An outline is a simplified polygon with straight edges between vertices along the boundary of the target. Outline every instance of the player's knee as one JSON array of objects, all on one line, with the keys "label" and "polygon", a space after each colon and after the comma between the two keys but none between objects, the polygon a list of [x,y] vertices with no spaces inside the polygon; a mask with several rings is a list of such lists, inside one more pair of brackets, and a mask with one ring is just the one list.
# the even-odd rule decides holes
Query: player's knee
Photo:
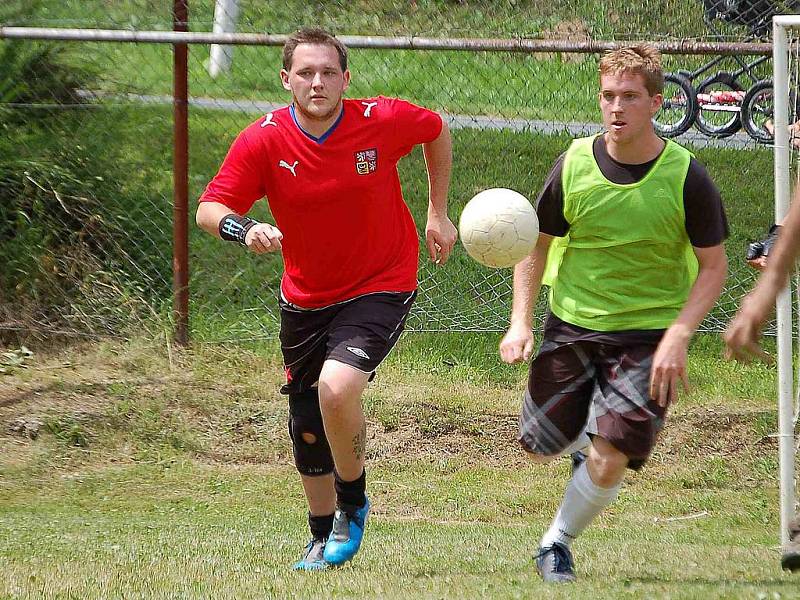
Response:
[{"label": "player's knee", "polygon": [[326,437],[316,389],[312,389],[298,394],[290,394],[290,413],[288,425],[296,468],[302,475],[311,476],[320,476],[329,474],[333,472],[334,465],[330,448]]},{"label": "player's knee", "polygon": [[369,378],[369,374],[358,371],[347,365],[333,361],[327,361],[320,375],[318,384],[320,403],[323,413],[328,414],[351,408],[354,403],[358,403]]},{"label": "player's knee", "polygon": [[356,394],[346,386],[342,386],[334,384],[324,384],[320,381],[319,396],[319,404],[322,411],[326,414],[340,413],[347,410],[351,407],[352,403],[360,401],[360,396]]},{"label": "player's knee", "polygon": [[339,412],[345,407],[347,401],[344,393],[328,388],[320,396],[320,408],[328,414]]},{"label": "player's knee", "polygon": [[591,464],[590,474],[593,482],[598,486],[608,488],[615,486],[622,480],[629,461],[628,457],[618,451],[610,452],[595,452],[590,453],[589,460]]}]

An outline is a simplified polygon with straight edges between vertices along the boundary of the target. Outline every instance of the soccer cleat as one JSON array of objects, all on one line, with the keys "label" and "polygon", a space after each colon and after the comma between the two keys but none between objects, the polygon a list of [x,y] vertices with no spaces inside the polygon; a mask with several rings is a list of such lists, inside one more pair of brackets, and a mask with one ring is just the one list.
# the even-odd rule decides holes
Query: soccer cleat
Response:
[{"label": "soccer cleat", "polygon": [[571,583],[576,581],[576,578],[573,567],[573,559],[569,548],[555,541],[551,546],[539,549],[539,553],[535,557],[537,570],[544,582],[551,583]]},{"label": "soccer cleat", "polygon": [[574,474],[580,466],[582,464],[587,460],[587,455],[583,451],[579,450],[570,454],[572,465],[572,474]]},{"label": "soccer cleat", "polygon": [[363,507],[338,507],[335,513],[332,531],[325,546],[323,555],[325,562],[338,566],[352,559],[360,548],[370,506],[368,498]]},{"label": "soccer cleat", "polygon": [[324,550],[326,546],[326,539],[313,539],[310,540],[304,550],[304,554],[302,559],[293,565],[293,570],[306,571],[315,571],[327,569],[328,565],[323,556]]}]

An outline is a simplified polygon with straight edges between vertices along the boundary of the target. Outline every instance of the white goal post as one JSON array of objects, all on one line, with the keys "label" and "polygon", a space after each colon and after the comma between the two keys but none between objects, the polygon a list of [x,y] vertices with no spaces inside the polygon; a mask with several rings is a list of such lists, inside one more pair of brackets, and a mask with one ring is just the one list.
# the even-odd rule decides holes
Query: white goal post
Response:
[{"label": "white goal post", "polygon": [[[791,191],[791,154],[789,125],[790,111],[795,112],[799,81],[796,76],[796,71],[800,66],[797,59],[800,28],[800,15],[773,17],[774,150],[775,218],[777,223],[781,222],[788,209]],[[795,514],[795,447],[794,440],[795,406],[793,380],[793,332],[792,301],[790,285],[778,297],[776,305],[778,357],[779,437],[780,491],[780,510],[781,544],[785,544],[789,538],[788,524]],[[790,82],[793,89],[790,94]]]}]

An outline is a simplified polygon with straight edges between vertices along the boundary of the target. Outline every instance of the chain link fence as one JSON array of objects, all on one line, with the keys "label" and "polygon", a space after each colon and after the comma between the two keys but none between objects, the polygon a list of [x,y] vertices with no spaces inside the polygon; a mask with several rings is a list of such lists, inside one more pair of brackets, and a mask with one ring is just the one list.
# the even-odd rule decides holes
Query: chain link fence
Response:
[{"label": "chain link fence", "polygon": [[[0,329],[126,337],[142,330],[172,328],[172,48],[168,44],[64,42],[0,40],[0,96]],[[510,187],[534,199],[553,161],[567,146],[571,137],[599,131],[597,101],[597,53],[382,49],[357,48],[351,52],[352,81],[348,97],[399,96],[443,112],[453,129],[455,161],[451,191],[451,216],[455,221],[467,199],[486,187]],[[575,1],[562,3],[504,0],[489,4],[464,0],[355,0],[351,2],[239,2],[233,19],[239,32],[284,34],[306,24],[322,25],[339,35],[530,39],[553,39],[580,42],[644,39],[672,41],[763,41],[765,13],[793,10],[789,3],[675,0],[633,3]],[[190,208],[218,167],[235,135],[252,121],[289,100],[279,81],[280,47],[239,45],[232,49],[230,69],[209,75],[211,48],[203,43],[189,46],[190,135],[189,172]],[[276,296],[281,274],[280,257],[253,256],[204,234],[191,224],[189,245],[191,336],[208,341],[275,335],[277,328]],[[754,279],[742,256],[747,242],[762,236],[772,221],[772,151],[742,131],[710,136],[695,127],[678,137],[706,164],[722,189],[732,227],[728,247],[732,270],[723,297],[702,328],[719,332]],[[511,270],[493,271],[473,263],[459,245],[446,268],[435,268],[420,254],[420,295],[408,327],[417,331],[503,331],[510,308]],[[109,2],[39,0],[7,3],[0,10],[0,26],[172,30],[172,3],[140,0]],[[667,55],[667,71],[697,74],[693,86],[720,72],[734,73],[744,88],[770,76],[771,60],[749,67],[759,56]],[[418,149],[400,163],[404,192],[418,226],[423,228],[428,190],[421,153]],[[212,31],[215,2],[189,2],[189,31]],[[260,202],[254,218],[269,219],[266,204]]]}]

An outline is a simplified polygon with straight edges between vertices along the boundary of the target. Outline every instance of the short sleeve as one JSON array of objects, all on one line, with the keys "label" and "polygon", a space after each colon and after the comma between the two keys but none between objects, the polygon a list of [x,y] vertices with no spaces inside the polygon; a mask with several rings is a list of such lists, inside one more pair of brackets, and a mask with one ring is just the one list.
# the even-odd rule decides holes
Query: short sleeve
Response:
[{"label": "short sleeve", "polygon": [[686,231],[692,246],[700,248],[712,247],[721,244],[729,235],[728,223],[720,193],[704,166],[693,158],[686,176],[684,187],[684,206]]},{"label": "short sleeve", "polygon": [[385,99],[391,113],[394,124],[394,134],[397,145],[401,148],[407,148],[406,153],[415,145],[431,142],[439,136],[442,130],[443,124],[441,116],[436,112],[401,99]]},{"label": "short sleeve", "polygon": [[564,153],[556,161],[547,178],[536,202],[536,209],[539,222],[540,231],[548,235],[559,237],[566,235],[569,230],[569,224],[564,216],[563,190],[561,180],[563,168]]},{"label": "short sleeve", "polygon": [[244,215],[251,209],[254,203],[265,195],[264,188],[253,152],[247,141],[247,129],[236,138],[231,146],[218,172],[206,188],[200,198],[199,202],[217,202],[226,206],[236,213]]}]

